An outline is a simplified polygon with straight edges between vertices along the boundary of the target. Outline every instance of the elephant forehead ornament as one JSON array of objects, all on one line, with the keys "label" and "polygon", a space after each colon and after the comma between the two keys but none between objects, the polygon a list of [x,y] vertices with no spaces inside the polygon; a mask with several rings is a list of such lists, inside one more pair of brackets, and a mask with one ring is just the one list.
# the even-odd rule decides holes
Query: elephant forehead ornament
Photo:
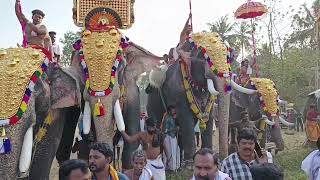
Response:
[{"label": "elephant forehead ornament", "polygon": [[27,110],[29,100],[34,89],[34,87],[40,77],[46,70],[49,64],[49,60],[45,54],[40,51],[36,49],[30,48],[11,48],[7,49],[1,49],[0,52],[0,97],[0,129],[2,126],[2,131],[0,131],[0,154],[8,152],[10,148],[9,141],[5,136],[5,127],[9,125],[15,125],[21,119],[23,115]]},{"label": "elephant forehead ornament", "polygon": [[260,97],[260,104],[263,109],[268,116],[276,116],[279,110],[278,103],[277,105],[278,94],[277,90],[276,90],[274,82],[272,80],[264,78],[251,78],[250,81],[252,86],[253,86],[258,90]]},{"label": "elephant forehead ornament", "polygon": [[[110,1],[86,0],[76,0],[77,17],[75,20],[76,24],[85,28],[82,34],[81,45],[75,47],[80,47],[79,51],[81,64],[83,69],[85,82],[85,86],[91,96],[100,97],[108,96],[113,90],[115,84],[118,65],[122,61],[123,55],[123,49],[128,46],[128,39],[122,36],[117,28],[129,28],[133,22],[131,18],[131,12],[133,16],[133,2],[128,0]],[[94,110],[94,116],[105,116],[105,108],[98,97],[98,101],[95,105]]]},{"label": "elephant forehead ornament", "polygon": [[231,52],[229,52],[230,48],[227,48],[223,42],[218,34],[214,32],[200,32],[202,33],[197,33],[193,34],[189,37],[187,39],[191,44],[193,48],[196,48],[200,50],[204,57],[208,65],[212,71],[220,77],[222,77],[226,78],[225,87],[225,92],[227,92],[231,91],[230,81],[229,77],[231,76]]}]

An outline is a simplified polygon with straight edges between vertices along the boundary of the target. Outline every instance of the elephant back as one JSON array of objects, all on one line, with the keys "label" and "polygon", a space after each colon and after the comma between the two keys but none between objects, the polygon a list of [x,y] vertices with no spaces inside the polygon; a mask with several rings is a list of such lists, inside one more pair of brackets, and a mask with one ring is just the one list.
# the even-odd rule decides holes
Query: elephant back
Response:
[{"label": "elephant back", "polygon": [[0,125],[15,124],[21,118],[23,114],[27,109],[28,103],[36,83],[47,67],[49,60],[44,53],[39,50],[31,48],[10,48],[6,49],[0,50],[0,92]]}]

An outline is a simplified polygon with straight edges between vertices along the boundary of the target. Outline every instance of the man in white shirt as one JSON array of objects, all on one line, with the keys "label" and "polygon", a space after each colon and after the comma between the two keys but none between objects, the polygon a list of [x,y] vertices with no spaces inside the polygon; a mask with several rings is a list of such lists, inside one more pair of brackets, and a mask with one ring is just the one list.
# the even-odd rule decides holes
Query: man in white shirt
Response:
[{"label": "man in white shirt", "polygon": [[57,42],[56,44],[56,32],[52,31],[50,31],[49,34],[50,37],[52,42],[53,56],[53,61],[58,64],[60,63],[60,59],[62,54],[60,46]]}]

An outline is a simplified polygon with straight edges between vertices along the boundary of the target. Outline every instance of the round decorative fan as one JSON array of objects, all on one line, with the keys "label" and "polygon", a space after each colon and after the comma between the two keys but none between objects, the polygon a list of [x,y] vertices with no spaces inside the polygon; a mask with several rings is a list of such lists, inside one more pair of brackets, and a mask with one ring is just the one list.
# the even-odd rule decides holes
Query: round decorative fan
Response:
[{"label": "round decorative fan", "polygon": [[92,10],[88,13],[85,19],[85,26],[87,29],[96,30],[101,30],[107,28],[105,27],[115,26],[116,28],[120,28],[122,25],[121,18],[118,14],[117,12],[112,9],[103,7],[99,7]]}]

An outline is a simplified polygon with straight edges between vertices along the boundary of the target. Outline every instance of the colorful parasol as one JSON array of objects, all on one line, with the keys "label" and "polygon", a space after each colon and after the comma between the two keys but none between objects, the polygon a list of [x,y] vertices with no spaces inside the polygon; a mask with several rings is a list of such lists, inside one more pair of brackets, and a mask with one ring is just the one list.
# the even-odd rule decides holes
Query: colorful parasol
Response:
[{"label": "colorful parasol", "polygon": [[255,2],[248,0],[248,2],[243,4],[239,7],[235,13],[236,18],[241,19],[249,19],[257,17],[262,15],[268,12],[267,7],[261,3],[259,2]]},{"label": "colorful parasol", "polygon": [[256,47],[254,35],[255,28],[254,26],[253,19],[262,15],[268,12],[268,11],[267,7],[263,4],[259,2],[254,2],[250,0],[248,0],[247,3],[242,4],[236,11],[235,13],[235,17],[238,19],[251,19],[251,24],[253,29],[252,32],[253,50],[253,68],[254,68],[256,73],[256,77],[259,77],[258,69],[258,65],[256,63]]}]

